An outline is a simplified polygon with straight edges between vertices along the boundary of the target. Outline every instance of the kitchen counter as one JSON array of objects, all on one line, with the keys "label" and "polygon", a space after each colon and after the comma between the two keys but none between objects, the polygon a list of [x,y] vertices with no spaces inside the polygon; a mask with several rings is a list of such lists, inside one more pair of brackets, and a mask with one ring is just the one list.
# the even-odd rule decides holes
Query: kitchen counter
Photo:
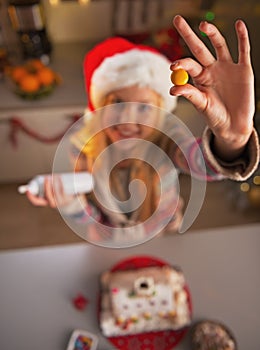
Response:
[{"label": "kitchen counter", "polygon": [[[0,154],[1,164],[3,164],[3,170],[0,175],[0,182],[8,183],[12,182],[25,181],[40,173],[48,173],[52,171],[52,164],[58,142],[55,136],[64,134],[70,124],[73,122],[74,118],[83,114],[87,103],[84,84],[83,65],[84,56],[94,44],[79,42],[77,43],[71,43],[55,44],[51,58],[50,67],[61,75],[62,80],[61,84],[56,87],[51,95],[33,101],[25,100],[14,94],[11,90],[11,84],[6,80],[0,81],[0,137],[1,141]],[[15,128],[12,122],[13,118],[19,121],[24,128]],[[54,139],[56,142],[46,142],[40,141],[42,136],[48,140]],[[32,134],[27,131],[31,130]]]},{"label": "kitchen counter", "polygon": [[83,68],[83,60],[85,55],[94,44],[95,43],[89,43],[79,42],[77,43],[59,43],[54,46],[51,58],[50,67],[60,74],[62,81],[60,85],[56,88],[52,94],[47,97],[33,101],[25,100],[16,95],[11,91],[10,84],[4,80],[0,81],[0,111],[2,112],[12,110],[20,110],[38,108],[46,108],[72,106],[86,106],[86,99],[84,83]]}]

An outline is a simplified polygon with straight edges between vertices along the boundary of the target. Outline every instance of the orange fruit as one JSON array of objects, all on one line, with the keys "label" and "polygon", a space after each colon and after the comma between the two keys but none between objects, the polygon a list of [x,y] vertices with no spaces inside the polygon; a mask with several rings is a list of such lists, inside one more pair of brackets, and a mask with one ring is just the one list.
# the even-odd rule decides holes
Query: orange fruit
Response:
[{"label": "orange fruit", "polygon": [[189,76],[187,72],[183,69],[179,69],[172,71],[171,76],[171,80],[173,84],[178,86],[183,85],[184,85],[188,82]]},{"label": "orange fruit", "polygon": [[27,75],[27,69],[26,71],[25,67],[21,66],[16,66],[12,68],[10,73],[11,75],[12,80],[17,83],[19,83],[20,80],[26,75]]},{"label": "orange fruit", "polygon": [[33,72],[34,70],[34,72],[43,68],[44,67],[45,67],[41,60],[39,59],[32,59],[28,61],[27,60],[26,66],[28,70]]},{"label": "orange fruit", "polygon": [[51,69],[47,67],[44,67],[37,71],[36,75],[41,85],[47,86],[53,84],[55,81],[55,74]]},{"label": "orange fruit", "polygon": [[36,75],[32,74],[27,74],[21,78],[19,82],[19,85],[22,91],[30,93],[38,91],[40,87],[40,83]]}]

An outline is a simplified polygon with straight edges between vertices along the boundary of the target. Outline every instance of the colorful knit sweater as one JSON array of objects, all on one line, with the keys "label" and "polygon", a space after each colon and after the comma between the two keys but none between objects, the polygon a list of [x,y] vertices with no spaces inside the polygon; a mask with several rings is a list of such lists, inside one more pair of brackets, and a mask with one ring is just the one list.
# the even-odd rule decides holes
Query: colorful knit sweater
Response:
[{"label": "colorful knit sweater", "polygon": [[[174,171],[172,172],[167,170],[163,163],[157,162],[160,180],[157,185],[158,189],[157,193],[158,197],[154,196],[149,199],[154,201],[157,205],[161,200],[160,215],[155,219],[167,223],[166,227],[177,231],[180,220],[176,220],[182,216],[182,202],[179,197],[178,186],[178,173],[189,173],[192,177],[205,181],[216,181],[228,178],[233,180],[240,181],[244,180],[251,176],[258,166],[259,160],[259,145],[257,133],[254,129],[244,154],[233,162],[223,162],[215,156],[212,147],[213,134],[209,128],[205,129],[201,139],[189,138],[173,126],[171,130],[172,131],[171,138],[174,142],[174,146],[168,148],[167,154],[171,160]],[[85,208],[80,208],[76,205],[71,204],[68,208],[64,208],[63,214],[84,224],[99,222],[112,226],[125,225],[129,222],[140,222],[140,219],[135,211],[127,210],[133,214],[129,215],[122,209],[122,216],[114,216],[114,211],[105,209],[103,205],[99,205],[91,196],[87,200]],[[73,134],[71,151],[74,158],[78,158],[80,153],[84,148],[86,132],[84,128],[74,135]],[[100,180],[96,179],[96,190],[105,193],[101,175]],[[83,161],[83,165],[80,170],[87,170],[87,161]],[[84,157],[88,158],[88,154],[84,154]],[[120,210],[120,204],[116,208]],[[125,184],[128,188],[129,183]],[[112,203],[109,198],[108,202]]]}]

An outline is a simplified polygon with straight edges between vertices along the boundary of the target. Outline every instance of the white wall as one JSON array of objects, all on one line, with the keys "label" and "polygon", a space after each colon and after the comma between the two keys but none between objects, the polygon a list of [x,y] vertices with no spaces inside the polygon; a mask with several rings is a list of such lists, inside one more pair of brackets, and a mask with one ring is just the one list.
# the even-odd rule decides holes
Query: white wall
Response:
[{"label": "white wall", "polygon": [[79,4],[78,2],[68,1],[54,5],[50,5],[49,1],[47,0],[44,3],[45,12],[47,20],[47,27],[50,38],[55,42],[68,41],[78,41],[98,39],[107,36],[111,31],[111,26],[110,22],[111,16],[111,9],[112,9],[110,1],[104,1],[90,2],[86,4]]},{"label": "white wall", "polygon": [[[113,35],[113,15],[115,20],[118,31],[130,33],[129,31],[135,32],[155,29],[163,25],[171,26],[173,16],[178,13],[187,16],[196,14],[200,5],[201,0],[140,0],[118,0],[116,10],[113,6],[114,2],[110,0],[89,1],[85,4],[75,1],[43,0],[44,7],[47,20],[47,27],[49,35],[53,42],[70,41],[98,40]],[[131,11],[129,14],[128,1],[132,2]],[[142,14],[144,8],[145,10],[145,23],[142,19]],[[131,29],[128,24],[129,16],[131,17]],[[51,4],[52,1],[58,1],[57,4]]]},{"label": "white wall", "polygon": [[[52,42],[93,41],[103,39],[114,34],[114,28],[123,33],[136,32],[146,30],[154,30],[163,26],[172,26],[172,19],[175,14],[181,14],[185,16],[195,16],[200,6],[201,0],[120,0],[116,2],[117,6],[115,9],[113,0],[100,0],[96,1],[92,0],[65,1],[59,0],[42,0],[48,33]],[[0,22],[3,28],[7,46],[17,40],[16,34],[11,27],[7,9],[8,0],[1,0],[0,13]],[[132,24],[130,29],[129,24],[129,17]],[[129,3],[131,3],[131,10],[129,10]],[[85,4],[81,3],[83,1],[87,2]],[[142,13],[145,9],[145,14]],[[145,20],[143,18],[144,14]]]}]

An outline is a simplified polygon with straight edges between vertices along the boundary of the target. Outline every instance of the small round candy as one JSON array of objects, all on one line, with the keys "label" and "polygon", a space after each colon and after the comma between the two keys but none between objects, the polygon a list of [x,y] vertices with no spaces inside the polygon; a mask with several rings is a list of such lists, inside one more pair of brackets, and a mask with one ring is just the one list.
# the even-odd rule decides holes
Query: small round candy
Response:
[{"label": "small round candy", "polygon": [[171,76],[171,80],[173,84],[178,86],[183,85],[184,85],[188,82],[189,76],[187,72],[183,69],[179,68],[181,69],[179,69],[172,71]]}]

